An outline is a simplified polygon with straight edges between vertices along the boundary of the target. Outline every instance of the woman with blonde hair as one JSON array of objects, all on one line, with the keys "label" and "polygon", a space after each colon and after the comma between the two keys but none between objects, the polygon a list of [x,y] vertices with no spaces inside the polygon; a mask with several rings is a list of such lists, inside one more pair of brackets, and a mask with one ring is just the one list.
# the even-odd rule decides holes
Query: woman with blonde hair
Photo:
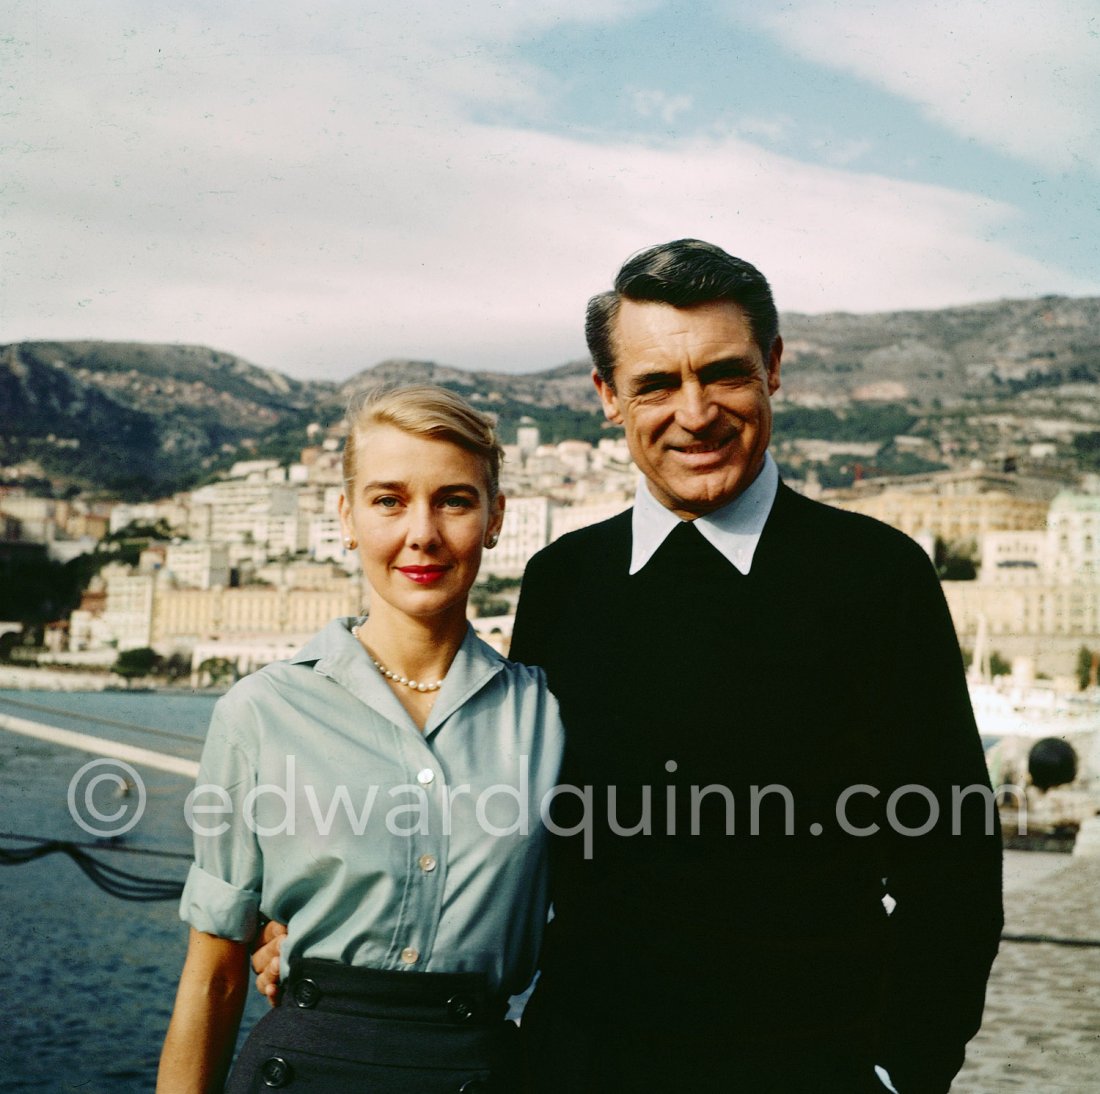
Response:
[{"label": "woman with blonde hair", "polygon": [[349,407],[340,516],[346,547],[358,550],[370,592],[369,615],[333,621],[290,661],[272,664],[239,682],[216,705],[189,814],[195,834],[195,858],[181,903],[181,915],[191,926],[189,947],[159,1068],[158,1093],[220,1090],[230,1061],[248,981],[248,949],[262,917],[286,923],[281,1004],[256,1024],[225,1088],[237,1093],[286,1086],[293,1090],[408,1092],[514,1090],[519,1084],[513,1025],[504,1020],[506,1000],[526,987],[533,973],[547,913],[546,836],[539,806],[556,782],[563,742],[558,711],[540,670],[509,662],[478,639],[466,618],[467,600],[483,555],[498,539],[505,510],[497,479],[502,452],[490,420],[453,393],[428,385],[360,393]]}]

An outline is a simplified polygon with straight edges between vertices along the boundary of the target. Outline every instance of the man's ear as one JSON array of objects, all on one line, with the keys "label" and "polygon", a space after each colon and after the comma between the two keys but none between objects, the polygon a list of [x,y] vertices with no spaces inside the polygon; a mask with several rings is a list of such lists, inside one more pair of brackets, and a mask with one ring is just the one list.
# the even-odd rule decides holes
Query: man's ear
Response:
[{"label": "man's ear", "polygon": [[767,365],[767,383],[769,395],[773,395],[780,387],[780,369],[783,346],[782,338],[777,336],[772,346]]},{"label": "man's ear", "polygon": [[610,421],[618,425],[623,425],[623,417],[616,392],[612,384],[607,381],[594,369],[592,373],[592,379],[600,398],[605,417]]}]

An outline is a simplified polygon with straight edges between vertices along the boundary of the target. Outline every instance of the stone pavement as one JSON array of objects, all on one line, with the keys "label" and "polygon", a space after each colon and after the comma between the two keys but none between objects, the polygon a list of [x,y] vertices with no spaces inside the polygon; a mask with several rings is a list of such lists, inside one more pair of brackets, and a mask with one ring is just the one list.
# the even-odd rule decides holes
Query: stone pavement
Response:
[{"label": "stone pavement", "polygon": [[[953,1094],[997,1094],[1009,1090],[1034,1094],[1100,1094],[1100,946],[1085,948],[1050,944],[1002,941],[989,986],[983,1028],[967,1049],[967,1063],[952,1087]],[[1027,852],[1010,852],[1006,864],[1006,933],[1100,940],[1100,856],[1034,855]]]}]

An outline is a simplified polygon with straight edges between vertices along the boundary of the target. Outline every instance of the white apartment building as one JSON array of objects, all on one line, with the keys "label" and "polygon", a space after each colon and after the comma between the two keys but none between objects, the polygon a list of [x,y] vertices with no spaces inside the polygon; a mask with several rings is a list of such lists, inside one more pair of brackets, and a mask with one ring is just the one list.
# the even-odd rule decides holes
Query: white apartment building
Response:
[{"label": "white apartment building", "polygon": [[310,636],[304,634],[299,636],[281,637],[262,637],[204,641],[196,644],[192,650],[191,659],[193,683],[197,686],[204,684],[202,667],[205,662],[223,660],[230,662],[235,668],[238,676],[245,675],[277,660],[287,660],[300,650]]},{"label": "white apartment building", "polygon": [[163,576],[177,587],[207,589],[216,586],[225,586],[229,584],[230,575],[229,552],[225,543],[198,542],[187,541],[167,546],[163,571]]},{"label": "white apartment building", "polygon": [[348,572],[354,572],[358,567],[358,556],[356,552],[347,550],[344,545],[343,534],[338,515],[338,500],[343,488],[341,484],[324,487],[315,510],[307,519],[307,550],[310,557],[317,562],[333,561],[339,564]]},{"label": "white apartment building", "polygon": [[606,467],[610,464],[617,464],[623,469],[632,467],[632,460],[627,442],[623,437],[616,438],[609,437],[600,439],[596,447],[593,463],[593,467],[598,470]]},{"label": "white apartment building", "polygon": [[990,637],[1003,636],[1067,637],[1077,640],[1077,645],[1095,643],[1100,637],[1100,583],[1062,583],[1041,579],[1030,585],[1002,585],[958,581],[944,582],[944,588],[960,640],[977,635],[979,617],[985,615]]},{"label": "white apartment building", "polygon": [[342,530],[338,516],[334,515],[316,515],[310,518],[307,528],[307,551],[310,557],[318,562],[333,561],[351,569],[357,556],[345,548],[343,541]]},{"label": "white apartment building", "polygon": [[586,442],[577,440],[567,440],[559,443],[555,448],[555,454],[560,464],[569,471],[571,475],[578,478],[584,476],[591,467],[594,450],[592,446]]},{"label": "white apartment building", "polygon": [[498,544],[493,550],[484,552],[480,571],[501,576],[520,577],[527,563],[534,554],[549,542],[552,502],[545,496],[509,497],[506,504],[504,520]]},{"label": "white apartment building", "polygon": [[140,572],[120,563],[111,563],[101,571],[105,584],[106,602],[103,614],[92,626],[93,641],[97,645],[115,645],[120,650],[149,647],[152,643],[152,620],[156,578],[153,572]]},{"label": "white apartment building", "polygon": [[286,475],[281,468],[278,461],[273,459],[257,459],[259,460],[238,461],[233,464],[228,473],[227,478],[231,480],[252,480],[283,481]]},{"label": "white apartment building", "polygon": [[1062,492],[1050,503],[1045,530],[989,532],[982,539],[982,565],[980,580],[983,584],[996,583],[1032,584],[1042,581],[1077,583],[1100,579],[1100,494]]},{"label": "white apartment building", "polygon": [[1051,502],[1046,529],[989,532],[981,540],[982,567],[977,581],[942,583],[961,644],[972,644],[984,619],[991,645],[1005,657],[1022,656],[1032,657],[1039,669],[1053,675],[1071,673],[1079,647],[1100,648],[1100,494],[1063,493]]},{"label": "white apartment building", "polygon": [[293,635],[298,645],[336,617],[360,614],[365,602],[359,579],[349,577],[343,584],[320,588],[252,586],[243,588],[179,589],[158,589],[152,615],[152,636],[158,648],[194,648],[197,644],[223,640],[273,642],[277,636],[288,642]]},{"label": "white apartment building", "polygon": [[980,543],[984,536],[995,531],[1036,530],[1044,527],[1051,496],[1048,484],[1017,479],[1013,475],[977,470],[934,472],[927,475],[866,480],[848,488],[823,491],[820,499],[841,509],[865,513],[915,537],[924,531],[952,543]]},{"label": "white apartment building", "polygon": [[633,504],[633,492],[618,491],[601,495],[589,495],[585,501],[572,505],[555,507],[551,514],[550,540],[554,541],[569,532],[589,526],[617,515]]},{"label": "white apartment building", "polygon": [[1023,584],[1034,583],[1040,574],[1048,571],[1048,533],[1044,530],[1020,530],[1012,531],[988,532],[981,540],[981,561],[979,580],[982,584]]},{"label": "white apartment building", "polygon": [[1048,514],[1048,547],[1056,572],[1066,576],[1075,575],[1100,579],[1100,493],[1078,494],[1063,493],[1054,498]]},{"label": "white apartment building", "polygon": [[258,477],[246,479],[232,479],[204,486],[193,493],[189,533],[191,539],[222,542],[229,545],[231,565],[249,561],[258,564],[269,558],[306,550],[308,543],[308,522],[299,509],[299,487]]},{"label": "white apartment building", "polygon": [[517,437],[516,444],[521,460],[524,460],[538,449],[540,444],[540,431],[538,426],[531,417],[523,416],[517,424]]},{"label": "white apartment building", "polygon": [[19,537],[23,542],[49,543],[55,538],[57,522],[57,510],[60,503],[53,499],[10,493],[0,497],[0,513],[18,522]]}]

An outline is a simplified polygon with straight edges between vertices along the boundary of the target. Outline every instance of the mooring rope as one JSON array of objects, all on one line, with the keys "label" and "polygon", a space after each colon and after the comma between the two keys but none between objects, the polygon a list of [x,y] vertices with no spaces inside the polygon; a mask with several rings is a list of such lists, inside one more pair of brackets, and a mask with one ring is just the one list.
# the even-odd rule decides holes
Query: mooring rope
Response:
[{"label": "mooring rope", "polygon": [[21,865],[55,853],[66,854],[94,884],[109,894],[123,900],[142,902],[179,899],[184,887],[181,881],[145,877],[105,863],[89,853],[86,849],[190,860],[190,853],[157,850],[151,848],[115,847],[97,843],[81,843],[73,841],[50,839],[13,833],[2,833],[2,838],[32,842],[34,846],[23,848],[0,848],[0,865]]}]

